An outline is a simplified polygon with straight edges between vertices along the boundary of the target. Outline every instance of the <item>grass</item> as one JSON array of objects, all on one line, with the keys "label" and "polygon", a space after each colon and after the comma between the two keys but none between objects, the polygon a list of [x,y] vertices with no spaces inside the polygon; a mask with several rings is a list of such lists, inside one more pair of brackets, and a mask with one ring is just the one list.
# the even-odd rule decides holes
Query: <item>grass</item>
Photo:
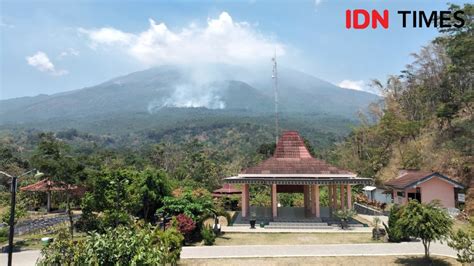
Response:
[{"label": "grass", "polygon": [[219,259],[182,259],[179,263],[179,265],[207,265],[211,266],[232,265],[415,265],[419,266],[430,265],[462,265],[455,260],[454,258],[435,256],[430,260],[426,260],[422,257],[416,256],[351,256],[331,257],[291,257],[269,258],[241,258]]},{"label": "grass", "polygon": [[[15,248],[18,248],[23,250],[34,249],[41,249],[43,246],[43,244],[40,239],[44,237],[48,237],[55,238],[59,229],[67,229],[69,228],[67,223],[63,223],[58,225],[48,228],[51,233],[35,232],[18,236],[16,234],[14,240],[14,244]],[[86,237],[86,233],[82,232],[74,232],[74,240],[81,240]],[[8,244],[8,239],[3,240],[5,241],[0,241],[0,246]]]},{"label": "grass", "polygon": [[[41,242],[41,238],[46,237],[52,237],[52,238],[56,237],[56,234],[28,234],[30,235],[18,236],[20,237],[15,237],[15,245],[17,248],[26,249],[40,249],[43,247],[43,243]],[[85,239],[86,235],[87,234],[80,232],[82,233],[75,232],[74,235],[74,240],[80,240]]]},{"label": "grass", "polygon": [[226,233],[217,238],[215,245],[227,246],[232,245],[288,245],[321,244],[338,244],[342,243],[346,244],[361,243],[380,243],[381,241],[372,240],[371,233]]}]

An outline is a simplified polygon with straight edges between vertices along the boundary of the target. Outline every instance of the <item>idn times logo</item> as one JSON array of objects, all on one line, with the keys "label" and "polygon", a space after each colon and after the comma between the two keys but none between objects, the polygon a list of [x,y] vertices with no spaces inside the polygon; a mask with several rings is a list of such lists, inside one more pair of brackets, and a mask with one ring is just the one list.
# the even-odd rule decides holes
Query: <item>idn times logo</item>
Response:
[{"label": "idn times logo", "polygon": [[[394,12],[394,15],[402,17],[400,26],[404,28],[428,28],[432,27],[439,28],[450,28],[452,27],[459,28],[464,26],[466,22],[464,17],[464,13],[462,10],[452,11],[430,11],[430,12],[411,10],[402,10]],[[346,10],[345,14],[346,22],[346,29],[366,29],[370,27],[373,29],[380,27],[387,30],[390,26],[390,20],[391,14],[387,9],[380,12],[376,10],[355,9],[353,10]]]}]

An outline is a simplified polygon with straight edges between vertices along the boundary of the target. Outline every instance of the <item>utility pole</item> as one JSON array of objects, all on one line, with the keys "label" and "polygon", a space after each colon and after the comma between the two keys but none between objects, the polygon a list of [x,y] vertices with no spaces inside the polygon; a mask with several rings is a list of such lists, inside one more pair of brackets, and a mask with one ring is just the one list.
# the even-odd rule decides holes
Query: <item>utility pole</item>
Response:
[{"label": "utility pole", "polygon": [[39,172],[35,169],[26,172],[18,176],[11,175],[5,172],[1,171],[0,170],[0,175],[2,175],[6,176],[11,179],[11,200],[9,226],[9,233],[8,256],[8,261],[7,265],[10,266],[12,265],[12,254],[14,246],[14,236],[15,214],[16,200],[17,184],[18,178],[29,174],[35,171],[36,171],[35,177],[42,177],[43,173]]},{"label": "utility pole", "polygon": [[13,244],[14,238],[14,227],[16,199],[17,181],[17,177],[12,175],[11,180],[11,206],[9,224],[10,228],[9,232],[9,236],[8,257],[8,266],[12,266],[12,254],[14,246]]},{"label": "utility pole", "polygon": [[279,122],[278,103],[278,79],[277,66],[276,53],[276,49],[275,51],[273,59],[272,57],[273,65],[273,70],[272,75],[273,83],[274,95],[275,115],[275,134],[276,144],[278,143],[279,135]]}]

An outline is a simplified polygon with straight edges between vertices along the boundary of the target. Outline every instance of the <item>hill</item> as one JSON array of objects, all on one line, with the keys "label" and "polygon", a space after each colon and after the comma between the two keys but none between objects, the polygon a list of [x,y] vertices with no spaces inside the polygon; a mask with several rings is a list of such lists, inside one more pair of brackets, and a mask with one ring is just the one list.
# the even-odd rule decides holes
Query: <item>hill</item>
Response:
[{"label": "hill", "polygon": [[[53,124],[57,121],[72,120],[83,123],[121,116],[129,116],[136,113],[152,115],[166,108],[205,108],[212,111],[224,111],[239,116],[246,111],[251,115],[273,113],[273,90],[271,76],[260,69],[247,69],[234,66],[220,65],[199,67],[161,66],[115,78],[96,86],[50,95],[42,95],[0,101],[0,125],[15,125],[27,123],[40,123]],[[281,112],[289,114],[298,113],[309,113],[326,114],[350,119],[355,118],[357,111],[365,109],[369,103],[379,99],[376,95],[362,92],[343,89],[307,74],[290,69],[283,69],[280,73],[279,93]]]}]

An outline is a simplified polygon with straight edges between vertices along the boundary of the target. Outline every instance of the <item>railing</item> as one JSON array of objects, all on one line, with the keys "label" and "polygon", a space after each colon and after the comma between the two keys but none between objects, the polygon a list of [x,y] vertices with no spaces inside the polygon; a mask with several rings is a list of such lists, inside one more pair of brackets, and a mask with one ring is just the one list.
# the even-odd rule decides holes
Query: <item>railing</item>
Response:
[{"label": "railing", "polygon": [[353,206],[355,211],[359,214],[372,215],[387,215],[387,212],[384,212],[359,203],[355,202]]}]

